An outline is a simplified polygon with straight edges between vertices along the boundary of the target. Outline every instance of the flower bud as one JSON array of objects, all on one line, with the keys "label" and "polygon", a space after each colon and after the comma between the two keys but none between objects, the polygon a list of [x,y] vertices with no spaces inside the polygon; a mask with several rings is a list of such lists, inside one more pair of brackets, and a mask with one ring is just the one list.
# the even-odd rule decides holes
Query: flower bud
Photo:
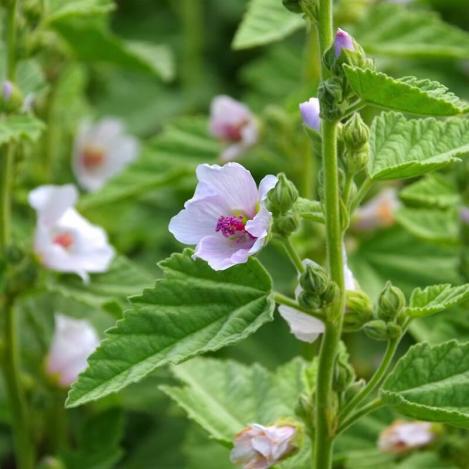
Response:
[{"label": "flower bud", "polygon": [[295,185],[281,172],[277,177],[278,181],[274,188],[269,191],[268,196],[268,200],[269,210],[275,215],[288,213],[287,212],[291,209],[298,197],[298,191]]},{"label": "flower bud", "polygon": [[343,115],[343,110],[340,106],[343,100],[343,87],[341,81],[335,78],[331,78],[320,83],[318,90],[318,95],[320,103],[321,113],[321,117],[330,120],[335,120],[339,118]]},{"label": "flower bud", "polygon": [[277,234],[283,237],[287,237],[291,235],[298,228],[299,224],[299,219],[297,214],[291,212],[284,215],[281,215],[274,218],[273,226],[272,231]]},{"label": "flower bud", "polygon": [[305,292],[312,293],[318,295],[322,295],[326,290],[328,286],[330,281],[329,276],[325,270],[318,264],[310,260],[305,266],[305,272],[301,274],[299,279],[299,283]]},{"label": "flower bud", "polygon": [[393,323],[388,323],[387,326],[387,333],[388,339],[396,339],[401,336],[402,332],[402,329],[400,325]]},{"label": "flower bud", "polygon": [[334,282],[330,282],[327,288],[323,294],[321,296],[321,307],[323,308],[327,306],[332,303],[338,294],[339,290],[337,286]]},{"label": "flower bud", "polygon": [[343,50],[347,50],[354,51],[355,49],[354,41],[351,35],[342,29],[338,28],[336,34],[334,43],[335,57],[339,57],[342,51]]},{"label": "flower bud", "polygon": [[347,402],[353,398],[356,395],[366,386],[366,382],[364,379],[360,379],[360,380],[353,382],[346,390],[344,398],[344,401]]},{"label": "flower bud", "polygon": [[380,294],[378,298],[377,313],[378,318],[384,321],[393,321],[404,307],[405,307],[406,301],[404,293],[398,288],[392,285],[392,283],[388,281]]},{"label": "flower bud", "polygon": [[335,369],[334,380],[334,390],[340,393],[346,390],[353,382],[355,378],[355,372],[353,368],[350,364],[348,359],[348,355],[343,349],[338,355]]},{"label": "flower bud", "polygon": [[372,305],[368,296],[362,290],[346,290],[346,308],[344,318],[344,330],[348,332],[356,331],[362,328],[364,324],[368,322],[372,317]]},{"label": "flower bud", "polygon": [[372,320],[367,323],[363,326],[363,330],[366,335],[370,338],[376,340],[383,341],[388,340],[387,326],[385,322],[381,320]]},{"label": "flower bud", "polygon": [[300,306],[308,310],[313,310],[311,311],[319,310],[321,307],[321,299],[317,294],[309,292],[301,291],[298,296],[298,302]]},{"label": "flower bud", "polygon": [[346,146],[351,150],[358,150],[362,148],[369,140],[369,129],[363,120],[358,112],[355,112],[352,116],[343,126],[342,133],[342,138]]},{"label": "flower bud", "polygon": [[307,101],[300,103],[299,107],[303,122],[308,128],[315,130],[319,132],[320,130],[320,103],[318,98],[312,97]]},{"label": "flower bud", "polygon": [[2,111],[10,112],[14,112],[18,110],[22,107],[23,101],[23,97],[21,92],[17,86],[8,80],[3,82],[2,88],[1,107]]}]

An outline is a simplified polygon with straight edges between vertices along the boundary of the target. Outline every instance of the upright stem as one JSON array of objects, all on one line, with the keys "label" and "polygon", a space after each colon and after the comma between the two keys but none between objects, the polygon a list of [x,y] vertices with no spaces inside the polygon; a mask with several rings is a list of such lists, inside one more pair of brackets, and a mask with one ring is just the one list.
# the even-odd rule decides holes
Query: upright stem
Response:
[{"label": "upright stem", "polygon": [[[321,125],[325,200],[324,201],[326,228],[326,239],[328,266],[331,278],[337,285],[340,293],[329,308],[319,355],[315,413],[315,430],[313,452],[314,469],[328,469],[332,467],[332,450],[337,424],[337,411],[332,390],[334,368],[341,334],[345,300],[342,243],[342,230],[340,216],[340,196],[338,176],[337,135],[337,122],[322,120]],[[332,0],[320,0],[319,20],[318,29],[321,54],[333,43],[333,23]],[[328,77],[328,71],[322,64],[321,75],[323,79]]]}]

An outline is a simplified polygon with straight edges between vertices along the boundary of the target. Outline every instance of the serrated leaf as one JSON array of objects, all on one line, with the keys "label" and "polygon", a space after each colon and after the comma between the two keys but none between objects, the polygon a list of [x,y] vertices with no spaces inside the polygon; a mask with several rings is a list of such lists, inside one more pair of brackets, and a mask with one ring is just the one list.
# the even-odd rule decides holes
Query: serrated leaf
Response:
[{"label": "serrated leaf", "polygon": [[459,114],[467,111],[469,105],[449,91],[447,87],[438,82],[414,77],[404,77],[397,79],[371,69],[362,69],[354,66],[344,65],[345,73],[352,88],[366,104],[376,107],[420,115],[447,116]]},{"label": "serrated leaf", "polygon": [[433,346],[423,343],[411,347],[404,357],[399,360],[395,368],[387,378],[381,391],[381,397],[384,403],[394,407],[402,414],[420,420],[441,422],[460,427],[469,428],[469,406],[468,402],[469,388],[469,343],[461,344],[455,341],[450,341],[439,345]]},{"label": "serrated leaf", "polygon": [[162,80],[169,81],[174,77],[174,65],[171,51],[165,46],[137,41],[125,41],[114,35],[100,22],[88,20],[82,21],[72,18],[59,21],[55,21],[52,25],[53,29],[63,38],[77,59],[88,63],[108,63],[132,70],[159,76]]},{"label": "serrated leaf", "polygon": [[26,115],[10,115],[0,122],[0,145],[13,141],[17,141],[21,139],[26,139],[30,141],[34,141],[38,139],[45,128],[44,123],[32,116]]},{"label": "serrated leaf", "polygon": [[459,161],[459,157],[469,154],[469,119],[451,119],[443,121],[431,118],[407,120],[401,113],[382,113],[382,114],[373,120],[371,128],[369,169],[370,177],[374,180],[398,179],[415,177]]},{"label": "serrated leaf", "polygon": [[46,4],[46,11],[44,20],[45,24],[51,23],[68,17],[89,16],[93,16],[107,13],[114,9],[114,3],[109,0],[49,0]]},{"label": "serrated leaf", "polygon": [[301,15],[294,14],[286,9],[279,0],[250,0],[246,11],[242,21],[234,37],[232,47],[235,49],[243,49],[268,44],[279,40],[287,36],[305,24]]},{"label": "serrated leaf", "polygon": [[396,213],[396,219],[398,223],[415,236],[428,241],[450,243],[456,244],[459,239],[459,234],[456,210],[452,209],[413,208],[402,207]]},{"label": "serrated leaf", "polygon": [[441,208],[448,208],[455,207],[460,200],[460,196],[457,190],[454,179],[438,173],[427,175],[418,181],[405,187],[400,191],[399,195],[402,200],[408,203]]},{"label": "serrated leaf", "polygon": [[68,407],[74,407],[118,391],[129,384],[140,380],[160,366],[178,363],[199,354],[216,350],[246,338],[266,322],[272,319],[274,303],[271,297],[272,282],[267,272],[257,260],[252,258],[247,263],[222,271],[214,271],[204,261],[192,259],[192,252],[188,249],[181,254],[175,254],[159,264],[165,276],[156,283],[154,288],[145,290],[141,296],[131,298],[133,307],[124,314],[124,319],[117,322],[116,326],[108,331],[107,337],[89,360],[89,367],[72,387],[67,402]]},{"label": "serrated leaf", "polygon": [[409,305],[405,310],[406,314],[412,317],[423,317],[438,313],[463,302],[469,299],[469,284],[457,286],[452,286],[449,284],[438,285],[430,286],[424,289],[416,288],[412,293]]},{"label": "serrated leaf", "polygon": [[356,28],[354,35],[369,54],[390,57],[421,58],[440,58],[445,57],[457,59],[469,58],[469,34],[462,30],[441,20],[436,13],[427,11],[406,9],[399,5],[381,4],[374,7],[369,8],[368,13]]},{"label": "serrated leaf", "polygon": [[248,366],[232,361],[225,361],[203,358],[197,358],[187,363],[173,368],[174,375],[183,383],[185,387],[163,386],[163,391],[174,400],[200,425],[216,440],[231,445],[234,437],[242,428],[253,422],[268,425],[281,418],[294,417],[294,408],[303,387],[302,382],[303,362],[299,358],[281,367],[273,374],[258,364]]}]

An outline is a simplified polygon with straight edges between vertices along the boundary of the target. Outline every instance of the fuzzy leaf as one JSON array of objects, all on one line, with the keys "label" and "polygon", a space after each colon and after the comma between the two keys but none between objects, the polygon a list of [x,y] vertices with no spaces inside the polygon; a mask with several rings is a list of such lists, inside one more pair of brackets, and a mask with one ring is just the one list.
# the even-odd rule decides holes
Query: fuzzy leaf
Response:
[{"label": "fuzzy leaf", "polygon": [[134,307],[124,314],[124,318],[108,331],[107,337],[89,360],[89,367],[72,387],[67,402],[68,407],[74,407],[118,391],[131,383],[141,380],[158,367],[168,364],[175,364],[199,354],[217,350],[247,337],[272,318],[274,303],[271,297],[272,282],[270,276],[256,259],[251,258],[247,263],[222,271],[214,271],[204,261],[192,259],[192,251],[187,250],[180,254],[175,254],[160,263],[164,276],[152,289],[146,289],[141,296],[131,298]]},{"label": "fuzzy leaf", "polygon": [[410,303],[405,312],[412,317],[423,317],[438,313],[463,302],[469,298],[469,284],[457,286],[452,286],[449,284],[438,285],[430,286],[424,289],[417,288],[413,291],[410,299]]},{"label": "fuzzy leaf", "polygon": [[450,208],[456,206],[460,199],[454,180],[438,173],[427,175],[418,181],[405,187],[399,194],[400,198],[404,201],[412,204],[416,204],[424,206],[443,208]]},{"label": "fuzzy leaf", "polygon": [[243,49],[268,44],[272,42],[277,41],[287,36],[305,24],[301,15],[294,14],[285,8],[280,0],[250,0],[246,12],[233,40],[232,48],[237,49]]},{"label": "fuzzy leaf", "polygon": [[344,70],[352,88],[366,104],[376,107],[420,115],[449,116],[467,112],[469,106],[448,90],[448,88],[438,82],[414,77],[405,77],[398,79],[393,78],[383,73],[372,70],[345,65]]},{"label": "fuzzy leaf", "polygon": [[45,128],[43,122],[31,116],[25,115],[9,115],[6,119],[0,122],[0,145],[13,141],[17,141],[21,139],[26,139],[30,141],[34,141],[38,139]]},{"label": "fuzzy leaf", "polygon": [[435,13],[419,10],[404,9],[401,5],[381,4],[369,9],[369,13],[357,27],[354,35],[367,52],[372,55],[391,57],[422,58],[446,57],[455,59],[469,58],[469,34],[462,30],[441,20]]},{"label": "fuzzy leaf", "polygon": [[451,119],[444,121],[437,120],[432,118],[408,120],[402,114],[394,113],[383,113],[373,120],[371,130],[369,171],[370,177],[374,180],[398,179],[415,177],[458,161],[460,157],[469,153],[469,119]]},{"label": "fuzzy leaf", "polygon": [[461,344],[455,341],[450,341],[439,345],[431,346],[426,343],[421,343],[410,348],[404,357],[400,359],[384,384],[381,393],[381,397],[385,404],[395,407],[402,414],[420,420],[441,422],[460,427],[469,428],[469,407],[468,403],[469,385],[469,343]]}]

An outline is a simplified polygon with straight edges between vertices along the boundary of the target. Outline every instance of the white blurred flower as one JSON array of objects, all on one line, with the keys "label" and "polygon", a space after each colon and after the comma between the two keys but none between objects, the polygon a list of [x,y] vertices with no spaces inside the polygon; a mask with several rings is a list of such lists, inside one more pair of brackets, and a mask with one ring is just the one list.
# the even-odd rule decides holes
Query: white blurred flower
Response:
[{"label": "white blurred flower", "polygon": [[232,161],[238,157],[258,141],[258,126],[254,116],[247,106],[240,102],[228,96],[222,95],[215,97],[212,101],[210,109],[210,132],[216,137],[227,144],[221,155],[222,161]]},{"label": "white blurred flower", "polygon": [[267,469],[276,464],[297,449],[293,443],[297,432],[296,428],[292,425],[276,425],[267,427],[257,424],[251,424],[236,435],[230,458],[232,463],[238,465],[242,465],[243,469]]},{"label": "white blurred flower", "polygon": [[108,268],[114,256],[114,250],[108,242],[107,235],[103,229],[90,223],[77,212],[73,207],[77,200],[78,194],[76,187],[70,184],[61,186],[47,185],[41,186],[30,192],[29,197],[29,203],[37,211],[37,220],[34,243],[34,249],[41,263],[52,270],[78,274],[84,281],[88,281],[88,273],[105,272]]},{"label": "white blurred flower", "polygon": [[74,173],[81,186],[88,191],[95,191],[99,189],[111,178],[120,172],[137,157],[139,148],[138,141],[133,137],[125,133],[124,127],[121,121],[113,118],[105,118],[95,124],[85,120],[81,125],[75,140],[72,165]]},{"label": "white blurred flower", "polygon": [[66,316],[61,314],[56,314],[55,321],[55,329],[50,349],[46,362],[46,372],[53,378],[63,387],[68,387],[76,380],[78,376],[87,366],[87,359],[95,350],[99,344],[99,339],[95,329],[88,321],[75,319]]},{"label": "white blurred flower", "polygon": [[361,231],[370,231],[379,228],[389,227],[395,223],[395,213],[400,205],[399,199],[395,188],[385,188],[369,201],[365,204],[357,209],[354,215],[353,222],[353,227]]},{"label": "white blurred flower", "polygon": [[433,431],[431,422],[397,420],[390,426],[383,430],[379,437],[378,444],[379,449],[383,452],[399,454],[415,449],[423,447],[431,443],[435,438],[437,434]]}]

